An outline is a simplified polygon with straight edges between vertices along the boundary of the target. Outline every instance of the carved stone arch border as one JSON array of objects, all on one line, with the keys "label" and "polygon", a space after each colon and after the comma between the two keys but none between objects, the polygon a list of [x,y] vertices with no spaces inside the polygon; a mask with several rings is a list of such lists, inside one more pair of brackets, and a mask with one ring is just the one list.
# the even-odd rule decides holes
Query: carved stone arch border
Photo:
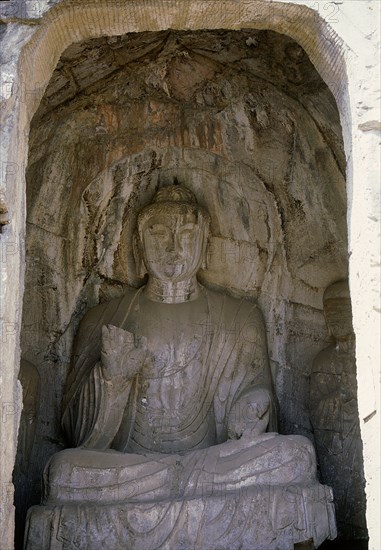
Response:
[{"label": "carved stone arch border", "polygon": [[[0,398],[2,407],[0,446],[1,509],[0,526],[3,548],[13,548],[13,502],[12,472],[16,450],[21,397],[17,376],[19,361],[19,336],[24,279],[25,191],[25,167],[27,162],[29,125],[61,54],[71,43],[106,35],[118,35],[130,32],[153,31],[171,28],[180,30],[253,28],[271,30],[288,35],[303,47],[335,97],[340,113],[347,159],[348,221],[350,257],[350,279],[357,346],[358,383],[360,418],[364,448],[365,473],[367,478],[368,520],[372,548],[380,548],[378,525],[379,501],[379,465],[377,470],[377,435],[379,431],[378,357],[379,349],[379,320],[374,311],[374,293],[378,291],[377,273],[372,267],[378,254],[378,245],[373,236],[374,226],[369,221],[376,212],[374,181],[370,179],[375,167],[364,166],[365,153],[374,161],[377,157],[377,129],[380,123],[370,117],[360,120],[356,107],[360,97],[361,83],[371,81],[374,68],[366,64],[365,46],[369,46],[365,30],[372,28],[368,18],[364,24],[349,29],[345,18],[351,15],[350,0],[344,0],[341,10],[334,3],[308,0],[278,0],[100,0],[56,0],[54,7],[42,0],[43,17],[33,18],[27,11],[19,29],[20,19],[9,18],[5,35],[10,48],[15,47],[16,54],[5,61],[5,86],[1,89],[4,108],[2,148],[2,164],[3,180],[0,187],[0,200],[4,198],[10,217],[10,224],[4,227],[0,237],[2,259],[1,316],[2,350],[0,355],[2,383]],[[364,0],[362,10],[367,9],[371,2]]]}]

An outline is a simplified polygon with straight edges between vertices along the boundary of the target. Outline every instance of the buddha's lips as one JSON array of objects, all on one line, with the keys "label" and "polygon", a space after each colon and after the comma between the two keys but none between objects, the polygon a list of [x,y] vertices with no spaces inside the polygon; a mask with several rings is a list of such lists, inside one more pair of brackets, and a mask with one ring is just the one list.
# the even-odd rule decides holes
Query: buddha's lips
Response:
[{"label": "buddha's lips", "polygon": [[185,263],[185,259],[179,256],[172,257],[170,256],[166,256],[162,258],[157,262],[163,265],[182,265]]}]

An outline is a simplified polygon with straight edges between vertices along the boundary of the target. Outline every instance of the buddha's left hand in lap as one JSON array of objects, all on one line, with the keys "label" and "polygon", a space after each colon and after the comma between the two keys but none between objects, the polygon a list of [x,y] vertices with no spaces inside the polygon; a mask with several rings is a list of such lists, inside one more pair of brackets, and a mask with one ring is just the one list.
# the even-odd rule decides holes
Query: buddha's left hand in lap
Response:
[{"label": "buddha's left hand in lap", "polygon": [[256,436],[265,432],[269,422],[271,402],[271,396],[268,390],[264,388],[248,388],[237,400],[230,412],[228,420],[228,435],[229,439],[238,439],[243,436],[247,437]]}]

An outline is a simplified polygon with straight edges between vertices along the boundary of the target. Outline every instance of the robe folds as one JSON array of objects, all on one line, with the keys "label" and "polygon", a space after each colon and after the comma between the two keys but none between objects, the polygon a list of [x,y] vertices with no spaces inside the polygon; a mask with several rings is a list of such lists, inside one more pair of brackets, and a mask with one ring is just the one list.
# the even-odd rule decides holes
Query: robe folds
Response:
[{"label": "robe folds", "polygon": [[[222,443],[227,440],[229,413],[243,392],[251,388],[266,388],[272,395],[272,385],[268,357],[265,331],[261,313],[255,303],[226,296],[202,287],[202,294],[207,305],[207,313],[200,321],[199,333],[195,337],[197,350],[180,371],[172,369],[152,382],[153,401],[156,395],[162,393],[152,412],[147,403],[147,386],[151,381],[144,378],[144,372],[131,379],[105,380],[101,365],[102,325],[113,325],[137,335],[144,334],[145,319],[140,306],[140,296],[142,289],[129,289],[122,297],[100,305],[90,310],[82,321],[76,338],[71,371],[68,380],[62,424],[72,446],[100,450],[110,449],[141,454],[148,452],[181,452]],[[190,384],[196,388],[189,403],[179,397],[166,400],[169,384],[177,389],[178,396],[185,392]],[[139,421],[144,414],[151,418],[151,423],[140,429],[147,432],[152,428],[151,437],[139,438]],[[272,401],[268,431],[276,431],[275,407]],[[177,398],[178,419],[171,422],[171,402]],[[160,349],[154,349],[152,354],[160,354]],[[193,381],[192,376],[197,376],[198,381]]]},{"label": "robe folds", "polygon": [[[77,336],[63,413],[63,425],[73,448],[56,453],[47,464],[44,474],[44,505],[32,508],[27,521],[27,550],[50,550],[110,548],[121,550],[202,548],[206,550],[221,550],[293,548],[295,543],[312,539],[317,548],[326,538],[335,538],[336,532],[331,489],[317,483],[315,454],[311,441],[300,435],[280,435],[276,433],[274,406],[264,326],[260,312],[254,303],[236,299],[202,288],[201,295],[193,305],[151,304],[142,296],[142,290],[130,289],[123,297],[90,310],[83,319]],[[114,377],[109,375],[104,343],[111,334],[120,334],[120,329],[130,333],[125,340],[123,331],[120,347],[144,343],[148,352],[135,376],[124,374],[125,362]],[[107,357],[119,357],[119,343],[114,354]],[[112,325],[118,328],[102,330],[103,325]]]}]

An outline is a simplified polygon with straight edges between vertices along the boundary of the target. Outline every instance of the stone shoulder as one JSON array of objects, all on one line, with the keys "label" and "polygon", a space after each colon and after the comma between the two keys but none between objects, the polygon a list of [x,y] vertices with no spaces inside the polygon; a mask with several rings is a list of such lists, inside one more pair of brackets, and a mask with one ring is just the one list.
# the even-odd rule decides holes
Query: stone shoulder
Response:
[{"label": "stone shoulder", "polygon": [[90,323],[95,321],[93,320],[99,319],[109,313],[117,311],[124,301],[127,307],[135,295],[138,289],[131,287],[127,287],[121,296],[113,299],[106,302],[101,303],[95,306],[88,310],[82,319],[80,325]]},{"label": "stone shoulder", "polygon": [[[207,289],[208,295],[213,308],[213,314],[216,322],[220,321],[227,328],[229,332],[233,332],[249,345],[254,346],[259,346],[265,349],[267,345],[266,333],[264,319],[260,307],[254,302],[243,298],[239,298]],[[222,303],[223,307],[221,312]]]},{"label": "stone shoulder", "polygon": [[137,288],[128,287],[122,295],[107,302],[101,303],[87,311],[80,323],[76,338],[76,342],[88,342],[89,340],[93,341],[99,339],[100,337],[102,326],[106,324],[113,324],[118,325],[118,317],[123,317],[137,291]]},{"label": "stone shoulder", "polygon": [[240,314],[250,314],[256,317],[263,319],[262,313],[259,305],[255,302],[244,297],[240,298],[234,297],[226,293],[221,292],[203,287],[207,292],[209,297],[214,301],[218,301],[224,298],[226,311],[230,312],[239,310]]}]

